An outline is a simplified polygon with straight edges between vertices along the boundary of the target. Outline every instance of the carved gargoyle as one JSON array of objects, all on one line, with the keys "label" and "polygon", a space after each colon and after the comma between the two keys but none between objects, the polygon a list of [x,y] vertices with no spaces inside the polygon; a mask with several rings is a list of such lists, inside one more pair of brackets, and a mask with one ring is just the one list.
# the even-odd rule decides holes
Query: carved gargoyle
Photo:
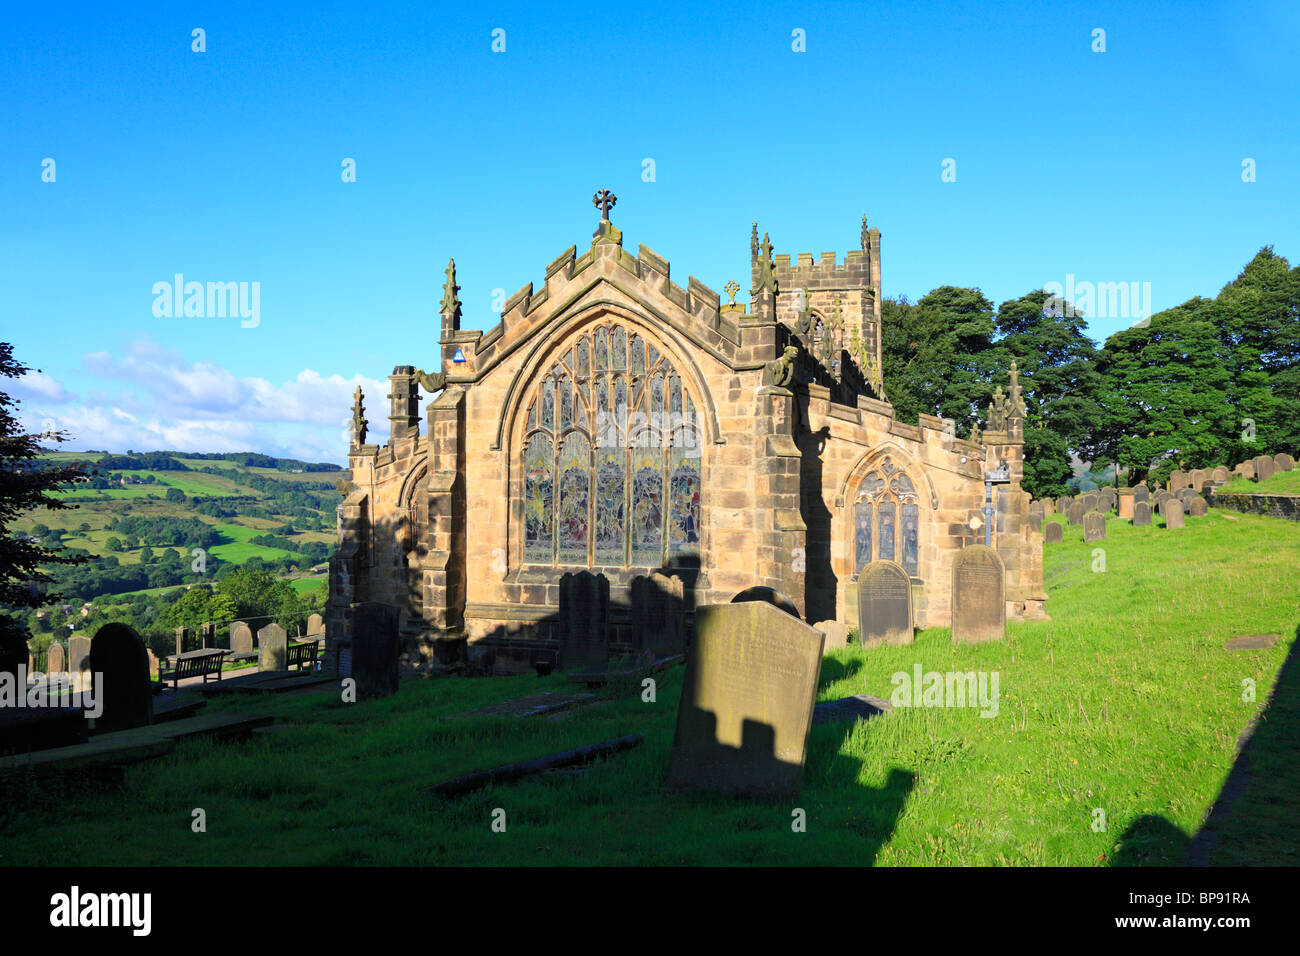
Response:
[{"label": "carved gargoyle", "polygon": [[767,384],[782,387],[788,387],[794,379],[795,367],[795,360],[798,355],[798,349],[794,346],[786,346],[781,358],[775,360],[767,365],[766,370]]}]

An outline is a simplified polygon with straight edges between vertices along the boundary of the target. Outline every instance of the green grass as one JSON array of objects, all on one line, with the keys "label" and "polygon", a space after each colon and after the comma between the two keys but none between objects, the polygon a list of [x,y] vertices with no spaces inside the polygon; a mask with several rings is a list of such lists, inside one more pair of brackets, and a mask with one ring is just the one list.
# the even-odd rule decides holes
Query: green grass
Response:
[{"label": "green grass", "polygon": [[[909,646],[835,651],[822,667],[821,699],[864,693],[889,698],[897,671],[985,671],[999,674],[1000,713],[989,720],[970,709],[908,708],[860,725],[817,726],[812,732],[802,793],[792,804],[766,805],[721,796],[669,794],[664,785],[683,670],[660,674],[656,704],[631,695],[549,718],[440,721],[441,716],[528,693],[573,688],[557,676],[407,681],[392,699],[342,705],[335,693],[208,705],[276,714],[278,730],[240,745],[187,744],[172,757],[127,769],[122,790],[82,788],[51,818],[43,792],[15,795],[1,829],[5,864],[127,865],[178,864],[328,865],[711,864],[1056,865],[1179,864],[1233,763],[1235,740],[1264,701],[1300,623],[1300,523],[1213,512],[1177,531],[1110,520],[1107,541],[1084,545],[1079,527],[1045,550],[1051,622],[1011,622],[1005,641],[954,647],[947,628],[928,628]],[[1220,847],[1230,862],[1294,863],[1297,761],[1293,749],[1261,756],[1270,789],[1242,803],[1256,812],[1234,817]],[[630,733],[645,734],[645,744],[576,775],[543,775],[453,800],[430,797],[421,789],[448,777]],[[1250,632],[1284,635],[1274,649],[1228,653],[1225,641]],[[189,829],[193,807],[206,809],[209,832],[197,837]],[[807,833],[790,831],[795,806],[807,812]],[[506,833],[489,828],[495,807],[507,811]],[[1242,680],[1257,682],[1258,702],[1242,701]],[[1105,830],[1091,828],[1097,808],[1106,812]],[[1290,720],[1275,730],[1295,733],[1294,703]]]},{"label": "green grass", "polygon": [[209,552],[222,560],[241,565],[250,558],[255,556],[267,559],[277,559],[294,553],[283,549],[249,543],[250,539],[266,532],[240,525],[221,523],[214,526],[221,535],[224,543],[212,547]]},{"label": "green grass", "polygon": [[1221,492],[1255,494],[1300,495],[1300,467],[1287,471],[1279,471],[1267,480],[1261,482],[1250,479],[1236,477],[1220,489]]}]

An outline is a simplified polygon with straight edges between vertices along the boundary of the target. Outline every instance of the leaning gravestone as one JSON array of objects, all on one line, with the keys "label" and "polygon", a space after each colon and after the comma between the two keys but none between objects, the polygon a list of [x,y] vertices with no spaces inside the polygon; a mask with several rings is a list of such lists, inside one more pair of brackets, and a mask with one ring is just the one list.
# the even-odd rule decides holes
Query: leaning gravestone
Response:
[{"label": "leaning gravestone", "polygon": [[258,646],[258,671],[286,670],[287,666],[287,632],[278,624],[273,622],[257,630]]},{"label": "leaning gravestone", "polygon": [[253,650],[253,634],[249,625],[242,621],[235,621],[230,628],[230,649],[234,655],[244,655],[251,654]]},{"label": "leaning gravestone", "polygon": [[955,643],[973,643],[999,639],[1005,636],[1005,570],[1002,560],[995,551],[985,545],[971,545],[959,550],[953,566],[952,611],[952,638]]},{"label": "leaning gravestone", "polygon": [[1261,482],[1267,480],[1272,477],[1276,470],[1274,460],[1268,456],[1259,456],[1254,460],[1255,474],[1256,479]]},{"label": "leaning gravestone", "polygon": [[609,654],[608,632],[609,582],[605,575],[584,571],[564,573],[560,581],[559,609],[560,665],[563,670],[572,671],[606,666]]},{"label": "leaning gravestone", "polygon": [[1162,514],[1165,519],[1165,526],[1169,529],[1179,529],[1185,527],[1185,517],[1182,503],[1176,498],[1170,498],[1162,509]]},{"label": "leaning gravestone", "polygon": [[370,697],[387,696],[397,692],[400,675],[400,647],[397,611],[391,606],[373,602],[354,604],[351,609],[351,677],[355,680],[358,697]]},{"label": "leaning gravestone", "polygon": [[1287,471],[1292,470],[1295,466],[1295,460],[1288,453],[1280,453],[1274,456],[1275,471]]},{"label": "leaning gravestone", "polygon": [[307,628],[306,633],[308,637],[324,635],[323,617],[317,613],[312,613],[307,620]]},{"label": "leaning gravestone", "polygon": [[1208,512],[1208,503],[1202,496],[1195,496],[1190,501],[1188,505],[1188,515],[1193,517],[1200,516],[1206,516]]},{"label": "leaning gravestone", "polygon": [[1151,526],[1152,522],[1152,513],[1150,504],[1147,502],[1138,502],[1134,504],[1133,523],[1133,527]]},{"label": "leaning gravestone", "polygon": [[911,581],[907,571],[895,562],[879,560],[867,563],[858,577],[859,643],[863,646],[912,644],[914,637]]},{"label": "leaning gravestone", "polygon": [[96,706],[102,707],[102,713],[96,720],[96,729],[127,729],[151,724],[153,714],[149,654],[140,636],[129,625],[110,623],[100,628],[93,638],[88,660],[95,680]]},{"label": "leaning gravestone", "polygon": [[1063,528],[1061,523],[1053,521],[1045,523],[1045,543],[1059,543],[1063,541]]},{"label": "leaning gravestone", "polygon": [[57,642],[53,642],[48,649],[47,662],[47,674],[62,674],[65,669],[65,655],[63,646]]},{"label": "leaning gravestone", "polygon": [[1085,515],[1084,520],[1084,541],[1087,543],[1104,540],[1106,536],[1106,525],[1104,515],[1096,510]]},{"label": "leaning gravestone", "polygon": [[1085,515],[1085,506],[1083,501],[1075,501],[1070,506],[1068,512],[1068,525],[1075,526],[1082,524],[1084,513]]},{"label": "leaning gravestone", "polygon": [[798,792],[816,697],[824,637],[820,632],[765,601],[747,601],[725,605],[706,605],[697,610],[693,643],[684,677],[668,774],[669,789],[717,791],[775,800],[794,796]]},{"label": "leaning gravestone", "polygon": [[647,577],[639,576],[632,580],[630,590],[634,638],[637,649],[650,651],[660,659],[684,653],[684,586],[681,578],[665,576],[656,572]]}]

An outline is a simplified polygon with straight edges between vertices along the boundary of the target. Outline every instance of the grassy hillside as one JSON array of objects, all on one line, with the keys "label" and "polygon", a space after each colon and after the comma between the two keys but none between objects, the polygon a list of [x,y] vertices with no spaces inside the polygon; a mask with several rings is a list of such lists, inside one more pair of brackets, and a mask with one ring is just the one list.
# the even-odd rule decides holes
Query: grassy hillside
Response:
[{"label": "grassy hillside", "polygon": [[[819,696],[892,695],[891,675],[919,664],[926,671],[981,671],[1000,675],[999,712],[989,719],[968,708],[904,708],[865,724],[814,727],[802,793],[794,804],[770,806],[716,796],[670,794],[664,786],[682,675],[680,667],[660,675],[655,703],[632,695],[566,711],[549,718],[443,720],[465,709],[540,691],[571,691],[562,676],[408,681],[394,698],[344,705],[336,691],[255,702],[257,711],[277,714],[279,727],[241,746],[187,745],[170,758],[130,768],[120,790],[83,791],[54,818],[21,794],[8,803],[4,864],[43,864],[54,846],[68,865],[232,864],[383,865],[631,864],[908,865],[1003,864],[1100,866],[1180,864],[1233,765],[1236,739],[1253,718],[1294,730],[1295,686],[1267,713],[1263,705],[1300,626],[1300,523],[1214,512],[1176,531],[1109,521],[1107,541],[1086,545],[1077,526],[1044,554],[1051,621],[1012,623],[1004,642],[954,647],[947,628],[928,628],[910,646],[836,651],[824,661]],[[1298,756],[1293,743],[1261,754],[1259,769],[1274,778],[1243,797],[1243,808],[1272,808],[1229,817],[1215,862],[1294,864]],[[631,733],[645,734],[643,746],[578,773],[542,775],[454,800],[429,797],[421,789],[448,777]],[[1224,646],[1234,635],[1281,634],[1274,648],[1230,653]],[[197,795],[216,827],[196,840],[187,825]],[[807,812],[807,832],[791,832],[793,808]],[[507,832],[492,832],[491,813],[506,810]],[[1256,698],[1243,698],[1243,681],[1255,682]],[[208,706],[249,708],[248,701]]]}]

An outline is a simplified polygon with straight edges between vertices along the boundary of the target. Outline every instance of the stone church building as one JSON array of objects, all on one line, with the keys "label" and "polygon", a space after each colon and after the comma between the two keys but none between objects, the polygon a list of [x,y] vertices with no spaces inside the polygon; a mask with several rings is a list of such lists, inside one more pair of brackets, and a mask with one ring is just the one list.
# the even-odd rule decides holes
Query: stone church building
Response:
[{"label": "stone church building", "polygon": [[[615,199],[604,190],[595,197],[602,217],[588,249],[568,248],[546,267],[540,289],[530,282],[507,300],[499,322],[487,331],[463,329],[454,262],[448,265],[441,307],[440,373],[399,364],[390,377],[388,443],[367,445],[363,397],[358,389],[349,457],[352,488],[340,508],[340,547],[331,562],[327,629],[332,647],[347,643],[349,606],[376,601],[398,608],[405,651],[413,659],[466,655],[474,663],[521,668],[556,645],[560,579],[566,572],[589,568],[609,579],[609,627],[614,650],[634,646],[630,597],[634,579],[656,572],[679,580],[687,622],[697,604],[723,603],[750,586],[767,586],[788,597],[807,621],[857,623],[856,574],[867,561],[892,559],[911,576],[917,626],[945,625],[951,620],[952,560],[961,547],[990,537],[1005,566],[1008,619],[1043,617],[1042,537],[1028,519],[1028,494],[1021,490],[1023,405],[1013,366],[1006,394],[998,387],[984,434],[958,438],[950,421],[923,415],[916,426],[897,421],[882,386],[880,232],[863,222],[859,246],[837,261],[836,253],[777,255],[753,226],[749,304],[734,302],[738,284],[727,282],[728,301],[692,276],[683,287],[671,279],[669,262],[642,244],[633,256],[608,216]],[[992,510],[985,511],[985,473],[999,470],[1009,479],[992,487]]]}]

